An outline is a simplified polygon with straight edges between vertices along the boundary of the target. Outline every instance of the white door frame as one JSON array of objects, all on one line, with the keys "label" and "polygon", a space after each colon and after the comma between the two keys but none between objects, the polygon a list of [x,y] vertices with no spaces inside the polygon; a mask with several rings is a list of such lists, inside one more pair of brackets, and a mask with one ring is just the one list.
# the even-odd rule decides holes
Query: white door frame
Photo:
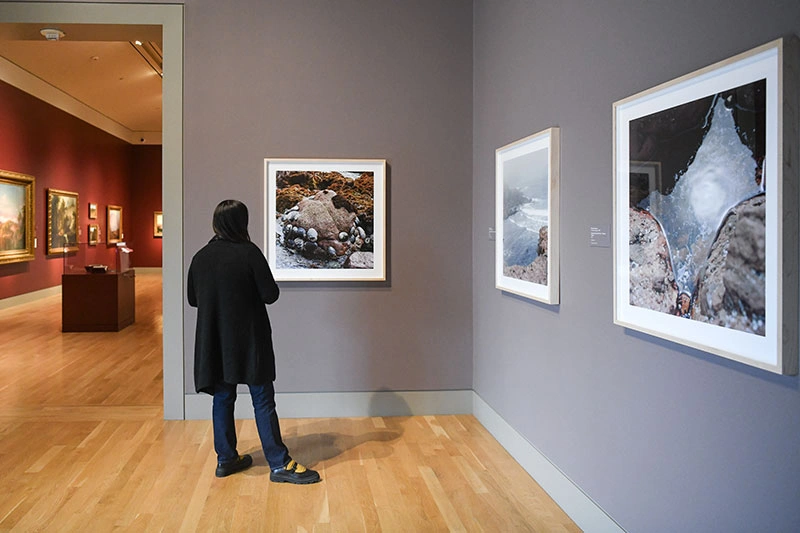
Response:
[{"label": "white door frame", "polygon": [[164,76],[162,82],[163,135],[162,150],[162,207],[164,214],[162,265],[163,281],[162,305],[163,321],[163,398],[165,419],[185,419],[184,401],[183,314],[184,303],[183,262],[183,206],[182,201],[183,179],[183,4],[98,4],[67,2],[0,2],[0,23],[58,23],[124,24],[161,25],[163,29]]}]

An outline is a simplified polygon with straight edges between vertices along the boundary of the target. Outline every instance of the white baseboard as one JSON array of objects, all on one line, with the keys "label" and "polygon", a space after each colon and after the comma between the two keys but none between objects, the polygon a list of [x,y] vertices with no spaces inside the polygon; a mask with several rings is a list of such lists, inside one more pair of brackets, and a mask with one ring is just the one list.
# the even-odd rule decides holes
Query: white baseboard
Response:
[{"label": "white baseboard", "polygon": [[[472,414],[472,391],[468,390],[456,391],[396,391],[308,393],[276,393],[276,403],[279,416],[283,418],[326,418],[380,416],[414,416],[440,414]],[[212,396],[204,394],[186,394],[185,399],[185,418],[195,420],[210,419],[211,414]],[[248,393],[239,393],[235,407],[235,418],[253,418],[253,407]]]},{"label": "white baseboard", "polygon": [[52,296],[61,294],[61,285],[47,288],[11,297],[0,299],[0,310],[10,308],[15,306],[29,303]]},{"label": "white baseboard", "polygon": [[550,496],[581,529],[588,533],[624,533],[624,529],[609,516],[565,474],[534,446],[511,426],[477,394],[473,392],[473,415]]}]

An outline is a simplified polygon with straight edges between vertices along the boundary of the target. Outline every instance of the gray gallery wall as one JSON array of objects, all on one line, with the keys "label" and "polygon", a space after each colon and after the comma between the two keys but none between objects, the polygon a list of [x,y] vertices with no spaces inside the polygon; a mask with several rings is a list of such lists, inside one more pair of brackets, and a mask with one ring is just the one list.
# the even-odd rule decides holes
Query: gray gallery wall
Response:
[{"label": "gray gallery wall", "polygon": [[[472,3],[456,0],[365,1],[359,0],[240,0],[230,3],[213,0],[190,0],[185,3],[184,122],[184,258],[187,269],[192,256],[211,236],[210,222],[213,209],[220,200],[231,197],[244,200],[250,208],[252,239],[263,243],[263,158],[268,157],[338,158],[379,158],[388,160],[388,281],[384,283],[281,283],[282,298],[270,308],[277,354],[278,392],[470,389],[472,384],[471,282]],[[193,393],[192,360],[195,311],[185,307],[186,392]]]},{"label": "gray gallery wall", "polygon": [[[798,378],[779,376],[615,326],[612,322],[612,249],[589,247],[588,227],[612,222],[612,102],[785,35],[800,34],[800,2],[712,0],[672,2],[475,0],[474,5],[474,139],[473,240],[474,390],[628,531],[797,531],[800,526],[800,390]],[[554,125],[561,126],[561,305],[552,307],[505,294],[494,288],[493,245],[487,231],[494,223],[494,150],[504,144]]]}]

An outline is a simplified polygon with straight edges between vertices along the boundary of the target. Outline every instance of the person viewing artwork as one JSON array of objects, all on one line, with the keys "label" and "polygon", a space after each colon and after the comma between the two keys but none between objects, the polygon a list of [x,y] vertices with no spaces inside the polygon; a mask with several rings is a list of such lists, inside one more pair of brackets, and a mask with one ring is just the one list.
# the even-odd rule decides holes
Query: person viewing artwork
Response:
[{"label": "person viewing artwork", "polygon": [[236,200],[224,200],[214,210],[212,227],[215,235],[193,258],[188,273],[188,302],[198,309],[195,342],[194,378],[196,391],[213,395],[212,417],[214,445],[218,460],[215,476],[224,477],[251,467],[252,456],[238,454],[234,417],[237,384],[247,384],[252,398],[256,423],[264,454],[271,470],[270,481],[305,484],[320,482],[319,473],[294,461],[282,440],[274,396],[275,362],[270,323],[265,304],[272,304],[278,299],[280,291],[263,253],[250,239],[248,231],[248,211],[245,204]]}]

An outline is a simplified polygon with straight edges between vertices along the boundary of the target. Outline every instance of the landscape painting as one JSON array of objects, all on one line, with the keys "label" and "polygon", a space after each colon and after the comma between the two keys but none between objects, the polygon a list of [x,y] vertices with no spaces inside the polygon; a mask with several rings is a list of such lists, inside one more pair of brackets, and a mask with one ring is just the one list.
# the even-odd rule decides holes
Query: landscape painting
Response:
[{"label": "landscape painting", "polygon": [[737,61],[727,61],[676,82],[615,104],[615,321],[623,325],[775,371],[791,370],[791,361],[781,362],[780,286],[797,280],[784,278],[781,259],[784,164],[778,157],[778,141],[783,139],[778,129],[777,52],[774,46],[763,48]]},{"label": "landscape painting", "polygon": [[78,250],[78,194],[71,192],[54,189],[48,189],[47,200],[47,255],[74,252]]},{"label": "landscape painting", "polygon": [[106,244],[112,244],[121,242],[124,237],[123,230],[123,211],[121,206],[113,205],[107,205],[107,224],[106,233],[107,231]]},{"label": "landscape painting", "polygon": [[88,234],[87,243],[92,246],[97,245],[99,236],[99,226],[96,224],[88,224]]},{"label": "landscape painting", "polygon": [[34,259],[34,193],[35,177],[13,172],[0,170],[0,264],[30,261]]},{"label": "landscape painting", "polygon": [[265,159],[266,200],[268,216],[265,225],[267,255],[277,280],[334,281],[380,281],[385,279],[385,190],[386,162],[382,160],[313,160]]},{"label": "landscape painting", "polygon": [[551,304],[558,304],[558,214],[559,128],[552,128],[500,148],[496,152],[496,288]]}]

